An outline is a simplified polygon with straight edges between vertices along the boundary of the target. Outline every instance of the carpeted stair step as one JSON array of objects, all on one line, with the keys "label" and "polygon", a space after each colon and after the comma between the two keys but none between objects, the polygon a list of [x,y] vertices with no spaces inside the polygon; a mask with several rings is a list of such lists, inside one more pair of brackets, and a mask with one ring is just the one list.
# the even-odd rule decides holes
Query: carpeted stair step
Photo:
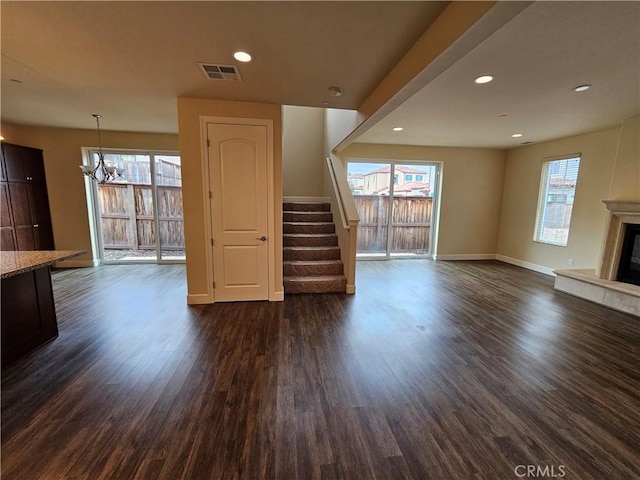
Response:
[{"label": "carpeted stair step", "polygon": [[298,211],[283,211],[283,222],[333,222],[333,217],[331,212],[320,212]]},{"label": "carpeted stair step", "polygon": [[330,212],[330,204],[321,202],[283,202],[283,211],[303,211],[326,212]]},{"label": "carpeted stair step", "polygon": [[305,233],[310,234],[331,233],[335,233],[335,224],[332,222],[283,222],[283,234],[294,233]]},{"label": "carpeted stair step", "polygon": [[316,234],[303,233],[299,234],[284,234],[283,237],[284,246],[308,246],[312,247],[329,246],[334,246],[338,245],[338,239],[337,235],[333,233],[329,234]]},{"label": "carpeted stair step", "polygon": [[343,263],[339,260],[322,260],[304,261],[299,260],[295,261],[283,261],[283,270],[284,276],[315,276],[328,275],[330,276],[343,274]]},{"label": "carpeted stair step", "polygon": [[346,288],[346,280],[344,276],[339,275],[333,276],[285,276],[283,279],[285,293],[289,294],[304,293],[344,293]]},{"label": "carpeted stair step", "polygon": [[344,275],[343,265],[340,259],[340,251],[333,221],[333,216],[330,210],[330,204],[317,202],[284,202],[283,207],[283,258],[284,288],[286,294],[295,293],[328,293],[335,292],[344,293],[346,288],[346,279]]},{"label": "carpeted stair step", "polygon": [[283,260],[340,260],[340,250],[338,246],[314,247],[308,247],[292,246],[292,247],[283,247]]}]

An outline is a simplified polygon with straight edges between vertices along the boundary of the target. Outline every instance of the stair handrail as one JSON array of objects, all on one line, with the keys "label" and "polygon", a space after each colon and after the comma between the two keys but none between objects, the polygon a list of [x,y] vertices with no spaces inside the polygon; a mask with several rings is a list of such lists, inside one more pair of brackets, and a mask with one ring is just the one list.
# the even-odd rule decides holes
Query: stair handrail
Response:
[{"label": "stair handrail", "polygon": [[326,187],[334,190],[330,192],[331,206],[333,212],[338,212],[342,226],[336,221],[336,232],[341,253],[341,257],[344,267],[344,274],[346,279],[345,294],[355,294],[356,258],[358,225],[360,220],[355,203],[348,182],[347,174],[343,165],[339,159],[335,159],[329,155],[326,160],[331,185]]},{"label": "stair handrail", "polygon": [[[359,221],[359,217],[354,202],[353,202],[344,170],[337,169],[332,157],[328,156],[326,159],[330,178],[333,189],[336,196],[338,209],[342,224],[345,229],[349,230],[352,225],[357,225]],[[350,199],[353,208],[349,209],[345,204],[345,199]],[[341,172],[343,174],[339,180],[338,176]]]}]

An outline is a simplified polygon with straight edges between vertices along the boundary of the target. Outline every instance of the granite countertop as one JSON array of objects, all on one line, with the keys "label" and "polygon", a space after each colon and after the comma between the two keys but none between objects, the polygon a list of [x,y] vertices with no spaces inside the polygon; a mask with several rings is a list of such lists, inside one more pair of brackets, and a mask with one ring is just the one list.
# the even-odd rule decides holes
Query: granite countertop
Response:
[{"label": "granite countertop", "polygon": [[0,252],[0,270],[2,279],[17,275],[43,267],[51,265],[57,262],[88,253],[84,250],[78,251],[69,251],[61,250],[51,251],[39,250],[37,251],[4,251]]}]

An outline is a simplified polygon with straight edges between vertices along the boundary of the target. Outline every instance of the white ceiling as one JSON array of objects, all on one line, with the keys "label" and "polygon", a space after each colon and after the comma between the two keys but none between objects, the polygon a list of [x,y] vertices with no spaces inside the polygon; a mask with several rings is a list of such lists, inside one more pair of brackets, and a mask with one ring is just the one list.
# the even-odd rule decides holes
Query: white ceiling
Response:
[{"label": "white ceiling", "polygon": [[[640,112],[640,2],[535,2],[360,137],[357,142],[444,146],[511,148],[525,142],[537,142],[595,130],[614,125]],[[487,73],[495,75],[495,81],[482,85],[473,84],[474,77]],[[573,88],[583,84],[592,84],[592,89],[582,93],[573,92]],[[403,132],[393,132],[392,127],[403,126]],[[522,138],[511,138],[512,133],[523,133]]]},{"label": "white ceiling", "polygon": [[[356,109],[449,3],[445,2],[330,2],[316,1],[294,2],[13,2],[1,2],[2,98],[2,122],[77,128],[94,128],[92,113],[103,114],[103,129],[171,133],[177,133],[176,98],[182,96],[313,106],[329,101],[329,107]],[[536,142],[607,127],[640,112],[640,2],[543,2],[535,2],[428,84],[357,140],[361,142],[508,148],[526,141]],[[244,81],[240,83],[206,80],[197,66],[198,61],[238,65]],[[240,48],[251,52],[256,60],[248,64],[238,64],[230,55]],[[497,75],[493,83],[478,87],[471,80],[483,72]],[[345,95],[338,98],[328,96],[328,86],[342,86]],[[592,89],[579,95],[571,88],[584,83],[594,84]],[[404,132],[392,133],[392,126],[404,126]],[[525,134],[521,139],[510,138],[516,132]]]},{"label": "white ceiling", "polygon": [[[356,109],[446,6],[448,2],[214,2],[208,1],[184,2],[77,2],[2,2],[1,6],[2,94],[2,120],[14,123],[83,128],[93,128],[92,112],[103,114],[102,128],[114,130],[177,133],[176,97],[181,96],[321,107],[321,101],[329,101],[329,107]],[[239,65],[243,83],[206,80],[197,63],[204,62]],[[254,56],[252,63],[240,64],[231,57],[235,50],[246,50]],[[344,94],[340,97],[330,97],[327,89],[332,86],[342,87]]]}]

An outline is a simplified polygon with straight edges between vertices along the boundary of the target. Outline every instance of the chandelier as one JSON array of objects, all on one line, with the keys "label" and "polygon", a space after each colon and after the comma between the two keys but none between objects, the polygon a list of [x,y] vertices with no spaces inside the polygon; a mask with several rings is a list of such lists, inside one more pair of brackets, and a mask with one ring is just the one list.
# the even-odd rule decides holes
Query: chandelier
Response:
[{"label": "chandelier", "polygon": [[98,158],[97,164],[81,165],[79,166],[84,175],[94,180],[100,184],[111,182],[118,178],[122,178],[122,174],[124,173],[124,169],[111,165],[106,164],[101,145],[100,125],[99,121],[102,115],[96,114],[91,115],[96,119],[98,139],[98,150],[97,154]]}]

